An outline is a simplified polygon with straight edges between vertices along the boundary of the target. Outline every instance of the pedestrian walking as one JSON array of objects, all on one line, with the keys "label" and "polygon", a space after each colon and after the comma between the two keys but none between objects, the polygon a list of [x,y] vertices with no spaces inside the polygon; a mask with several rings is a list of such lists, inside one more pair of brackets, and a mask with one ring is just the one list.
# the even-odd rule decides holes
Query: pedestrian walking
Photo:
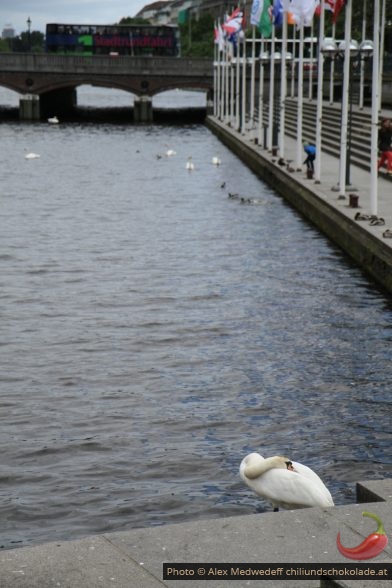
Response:
[{"label": "pedestrian walking", "polygon": [[379,132],[378,139],[378,145],[381,155],[378,161],[378,171],[386,162],[387,172],[390,175],[392,175],[392,127],[390,119],[383,119],[381,125]]}]

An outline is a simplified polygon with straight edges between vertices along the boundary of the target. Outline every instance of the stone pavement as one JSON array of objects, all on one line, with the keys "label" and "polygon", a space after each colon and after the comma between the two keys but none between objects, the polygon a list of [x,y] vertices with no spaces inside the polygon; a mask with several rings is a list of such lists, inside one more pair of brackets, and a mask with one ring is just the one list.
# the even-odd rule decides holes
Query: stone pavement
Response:
[{"label": "stone pavement", "polygon": [[[0,588],[156,588],[164,586],[171,588],[242,588],[251,587],[276,588],[282,586],[315,588],[320,586],[320,580],[251,580],[245,577],[240,580],[211,579],[201,580],[163,580],[163,563],[267,563],[291,563],[294,571],[303,564],[321,565],[357,563],[343,557],[336,548],[336,535],[340,531],[343,544],[349,546],[357,545],[375,529],[375,521],[361,515],[363,510],[374,512],[382,519],[387,533],[392,537],[392,479],[358,483],[358,495],[373,500],[384,501],[333,507],[327,509],[315,508],[204,520],[100,535],[74,541],[59,542],[5,551],[0,553]],[[337,581],[324,579],[321,587],[359,588],[388,587],[392,581],[374,580]],[[375,558],[362,563],[388,565],[392,574],[392,541],[383,552]]]}]

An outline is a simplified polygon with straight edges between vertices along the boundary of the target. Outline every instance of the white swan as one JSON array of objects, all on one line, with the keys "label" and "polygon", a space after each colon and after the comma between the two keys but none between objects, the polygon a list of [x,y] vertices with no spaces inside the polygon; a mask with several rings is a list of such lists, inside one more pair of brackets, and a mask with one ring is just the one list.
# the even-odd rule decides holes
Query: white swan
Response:
[{"label": "white swan", "polygon": [[192,156],[188,157],[188,160],[186,164],[186,169],[190,171],[191,171],[195,169],[194,163],[192,161]]},{"label": "white swan", "polygon": [[176,151],[175,151],[172,149],[168,149],[165,154],[166,154],[167,157],[170,157],[176,155]]},{"label": "white swan", "polygon": [[259,453],[250,453],[241,461],[239,472],[242,479],[252,490],[272,504],[275,511],[280,507],[287,509],[296,509],[316,506],[325,507],[335,506],[329,491],[316,473],[308,467],[302,464],[281,456],[276,456],[264,459]]},{"label": "white swan", "polygon": [[59,118],[58,120],[57,116],[53,116],[55,117],[51,117],[47,119],[49,123],[54,124],[58,124],[59,122]]},{"label": "white swan", "polygon": [[212,164],[216,166],[222,165],[221,164],[221,159],[219,157],[215,156],[212,159]]},{"label": "white swan", "polygon": [[30,152],[25,155],[25,159],[35,159],[40,158],[40,155],[36,153]]}]

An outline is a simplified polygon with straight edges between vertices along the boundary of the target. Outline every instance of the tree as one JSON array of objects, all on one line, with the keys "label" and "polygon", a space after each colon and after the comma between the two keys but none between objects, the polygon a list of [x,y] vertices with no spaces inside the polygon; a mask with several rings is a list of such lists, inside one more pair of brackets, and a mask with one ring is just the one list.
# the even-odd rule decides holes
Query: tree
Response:
[{"label": "tree", "polygon": [[11,43],[12,39],[0,39],[0,53],[7,53],[11,52]]},{"label": "tree", "polygon": [[124,17],[119,21],[118,25],[147,25],[151,24],[150,21],[140,17],[135,18],[129,17]]},{"label": "tree", "polygon": [[12,52],[28,52],[39,53],[44,52],[45,46],[45,39],[44,34],[39,31],[32,31],[30,32],[23,32],[18,36],[10,39],[12,47]]},{"label": "tree", "polygon": [[213,57],[214,45],[214,20],[211,14],[207,13],[201,13],[198,19],[193,15],[187,15],[186,23],[179,24],[181,39],[181,52],[182,56],[201,57]]}]

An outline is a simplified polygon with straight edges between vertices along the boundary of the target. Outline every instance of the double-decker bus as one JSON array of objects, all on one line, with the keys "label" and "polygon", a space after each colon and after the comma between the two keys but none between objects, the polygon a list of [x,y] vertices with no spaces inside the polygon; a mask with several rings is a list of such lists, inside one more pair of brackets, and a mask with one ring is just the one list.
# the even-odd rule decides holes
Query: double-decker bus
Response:
[{"label": "double-decker bus", "polygon": [[175,57],[180,56],[180,37],[179,28],[174,25],[163,25],[159,26],[149,25],[110,25],[58,24],[46,24],[46,51],[52,53],[82,55],[109,55],[152,56]]}]

